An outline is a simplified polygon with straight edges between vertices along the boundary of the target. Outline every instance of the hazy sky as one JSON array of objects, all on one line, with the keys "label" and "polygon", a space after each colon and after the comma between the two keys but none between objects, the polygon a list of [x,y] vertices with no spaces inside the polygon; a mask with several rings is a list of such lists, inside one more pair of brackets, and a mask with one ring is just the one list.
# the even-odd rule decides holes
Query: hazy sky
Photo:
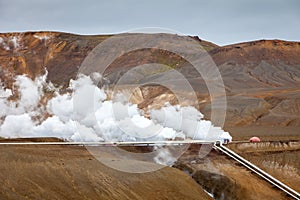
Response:
[{"label": "hazy sky", "polygon": [[146,1],[140,0],[56,0],[0,0],[0,32],[24,31],[35,30],[52,30],[84,34],[96,34],[125,32],[132,29],[147,27],[158,27],[172,29],[184,34],[197,35],[201,38],[222,45],[244,41],[263,39],[275,39],[295,40],[300,41],[300,0],[208,0],[204,1],[198,0],[189,0],[183,1],[173,0],[150,0]]}]

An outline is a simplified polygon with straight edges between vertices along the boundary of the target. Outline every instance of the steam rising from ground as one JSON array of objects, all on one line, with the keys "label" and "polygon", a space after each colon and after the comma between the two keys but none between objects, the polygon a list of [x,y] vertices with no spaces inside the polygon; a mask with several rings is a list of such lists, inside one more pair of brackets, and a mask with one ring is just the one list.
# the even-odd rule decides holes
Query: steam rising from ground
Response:
[{"label": "steam rising from ground", "polygon": [[[24,75],[16,77],[14,85],[18,94],[18,100],[12,100],[13,91],[10,89],[5,89],[0,82],[0,137],[12,138],[31,137],[56,137],[71,141],[134,141],[157,140],[168,140],[192,138],[193,139],[227,139],[231,140],[231,136],[219,128],[212,125],[210,121],[202,120],[203,115],[193,107],[187,107],[173,106],[167,103],[161,110],[150,110],[150,119],[144,117],[142,111],[134,104],[108,99],[107,95],[104,90],[96,86],[95,82],[101,78],[99,75],[95,74],[92,78],[81,74],[76,80],[71,80],[69,86],[69,92],[62,94],[50,83],[46,82],[46,76],[37,77],[34,81]],[[45,101],[47,95],[48,101]]]}]

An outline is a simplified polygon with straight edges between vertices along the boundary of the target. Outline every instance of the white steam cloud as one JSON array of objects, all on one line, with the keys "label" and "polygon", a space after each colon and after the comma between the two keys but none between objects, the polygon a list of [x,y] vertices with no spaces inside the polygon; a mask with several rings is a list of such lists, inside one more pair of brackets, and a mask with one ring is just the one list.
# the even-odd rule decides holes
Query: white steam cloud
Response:
[{"label": "white steam cloud", "polygon": [[[81,74],[76,80],[71,80],[69,86],[70,92],[62,94],[50,83],[45,82],[47,74],[32,80],[24,75],[17,76],[14,85],[18,94],[18,99],[14,100],[10,98],[13,94],[12,90],[4,88],[0,81],[0,137],[11,138],[38,137],[56,137],[71,141],[107,141],[111,142],[122,141],[171,140],[183,140],[188,138],[195,139],[226,139],[231,141],[231,136],[220,128],[214,127],[210,121],[202,120],[203,116],[199,111],[192,107],[173,106],[167,103],[159,110],[150,110],[150,119],[144,117],[142,111],[134,104],[117,101],[109,100],[104,90],[96,86],[92,78]],[[169,157],[163,162],[171,162],[168,152],[163,152],[156,158],[158,163],[162,163],[163,158]],[[48,93],[48,101],[41,101],[46,98]]]}]

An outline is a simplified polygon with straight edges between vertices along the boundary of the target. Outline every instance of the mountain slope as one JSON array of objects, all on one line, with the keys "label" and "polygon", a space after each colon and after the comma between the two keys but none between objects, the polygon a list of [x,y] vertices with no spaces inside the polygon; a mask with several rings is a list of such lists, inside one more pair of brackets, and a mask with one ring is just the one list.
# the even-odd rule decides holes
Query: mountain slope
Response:
[{"label": "mountain slope", "polygon": [[[268,127],[300,127],[300,99],[299,95],[300,73],[300,43],[275,40],[263,40],[230,45],[223,47],[201,40],[197,37],[192,38],[203,45],[219,68],[225,85],[228,105],[225,126],[236,134],[235,127],[263,126]],[[24,73],[33,78],[47,69],[48,73],[48,80],[59,86],[66,86],[70,78],[74,78],[78,72],[78,68],[85,57],[95,46],[109,37],[110,35],[83,36],[65,33],[53,32],[29,32],[25,33],[10,33],[0,34],[0,77],[5,87],[12,88],[12,83],[15,75]],[[115,60],[105,73],[112,82],[116,82],[129,68],[149,63],[158,63],[166,65],[177,70],[186,77],[197,92],[200,104],[200,109],[209,120],[210,116],[210,97],[204,81],[188,62],[183,58],[171,52],[157,49],[142,49],[125,54]],[[176,104],[176,97],[159,86],[152,87],[146,86],[141,89],[138,103],[142,109],[152,104],[162,105],[166,100]],[[161,71],[149,69],[141,78],[150,74],[149,78],[155,81]],[[169,97],[162,97],[166,91]],[[298,134],[292,130],[293,135]]]}]

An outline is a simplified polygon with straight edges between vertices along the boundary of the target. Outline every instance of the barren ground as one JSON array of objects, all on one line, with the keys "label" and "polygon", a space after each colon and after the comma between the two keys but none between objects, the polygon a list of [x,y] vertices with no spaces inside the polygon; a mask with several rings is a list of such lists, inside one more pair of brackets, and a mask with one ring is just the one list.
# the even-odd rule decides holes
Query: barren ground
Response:
[{"label": "barren ground", "polygon": [[0,199],[11,199],[15,200],[28,199],[114,199],[198,199],[211,199],[193,179],[178,169],[167,167],[155,172],[140,174],[127,173],[118,171],[107,167],[94,158],[84,147],[76,146],[37,146],[39,145],[6,146],[0,145]]},{"label": "barren ground", "polygon": [[[181,157],[175,167],[187,172],[204,188],[214,194],[215,199],[254,199],[252,200],[261,199],[293,199],[274,187],[270,184],[235,161],[220,153],[213,150],[206,156],[202,158],[199,158],[198,153],[200,148],[199,145],[192,145],[188,151]],[[269,167],[273,168],[273,175],[281,180],[284,176],[285,180],[289,177],[294,176],[293,180],[286,181],[293,189],[298,189],[299,182],[300,178],[299,173],[294,171],[290,176],[285,176],[289,171],[284,174],[281,173],[283,169],[274,163],[278,161],[272,159],[273,163],[269,163]],[[292,153],[288,151],[284,151],[278,155],[279,160],[284,155],[289,157],[290,161],[297,160],[297,155],[299,158],[299,145],[298,150]],[[247,158],[255,163],[259,163],[262,160],[271,160],[268,158],[260,157],[265,154],[262,152],[260,156],[255,157],[249,155]],[[289,162],[284,162],[285,168],[297,169],[294,163]],[[253,145],[248,143],[246,144]]]}]

